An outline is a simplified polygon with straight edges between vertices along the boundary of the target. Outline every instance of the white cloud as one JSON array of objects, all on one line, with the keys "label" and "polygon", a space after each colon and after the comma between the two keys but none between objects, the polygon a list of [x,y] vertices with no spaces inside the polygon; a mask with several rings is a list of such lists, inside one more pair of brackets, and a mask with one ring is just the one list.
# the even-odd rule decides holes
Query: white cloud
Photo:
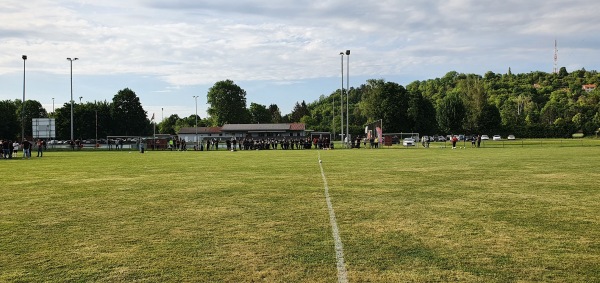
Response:
[{"label": "white cloud", "polygon": [[[74,64],[77,74],[89,76],[126,75],[151,77],[175,87],[212,84],[223,79],[238,81],[271,81],[277,84],[329,77],[334,78],[339,75],[339,51],[351,49],[352,75],[365,77],[401,76],[419,69],[423,80],[443,70],[506,70],[507,66],[529,62],[532,70],[543,64],[551,65],[553,39],[558,38],[562,60],[572,60],[563,64],[597,69],[599,42],[594,37],[600,30],[595,19],[595,2],[590,0],[561,1],[557,0],[505,1],[449,0],[409,1],[382,0],[378,1],[338,0],[311,1],[221,0],[176,0],[170,1],[148,0],[122,1],[118,0],[90,1],[33,0],[2,4],[0,34],[0,76],[18,73],[21,53],[29,55],[28,67],[30,71],[61,75],[68,74],[66,57],[80,57],[80,61]],[[577,49],[581,54],[568,54],[567,48]]]}]

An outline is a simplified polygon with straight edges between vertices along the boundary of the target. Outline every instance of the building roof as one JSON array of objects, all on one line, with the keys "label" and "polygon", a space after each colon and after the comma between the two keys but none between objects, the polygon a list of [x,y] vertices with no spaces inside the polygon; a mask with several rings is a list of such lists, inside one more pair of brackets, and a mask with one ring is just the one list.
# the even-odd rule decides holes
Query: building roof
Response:
[{"label": "building roof", "polygon": [[[299,131],[306,131],[304,123],[277,123],[273,124],[227,124],[221,127],[197,127],[197,134],[219,134],[225,132],[276,132]],[[179,130],[178,134],[196,134],[196,127],[184,127]]]},{"label": "building roof", "polygon": [[295,123],[291,124],[287,123],[278,123],[274,124],[227,124],[222,127],[222,132],[254,132],[258,131],[265,132],[274,132],[297,131],[303,131],[305,128],[305,124],[301,123]]},{"label": "building roof", "polygon": [[290,130],[295,131],[304,131],[305,129],[305,124],[303,123],[294,123],[290,124]]},{"label": "building roof", "polygon": [[[220,127],[198,127],[197,129],[197,133],[200,134],[218,134],[222,132]],[[178,134],[195,134],[196,132],[196,127],[184,127],[179,130]]]}]

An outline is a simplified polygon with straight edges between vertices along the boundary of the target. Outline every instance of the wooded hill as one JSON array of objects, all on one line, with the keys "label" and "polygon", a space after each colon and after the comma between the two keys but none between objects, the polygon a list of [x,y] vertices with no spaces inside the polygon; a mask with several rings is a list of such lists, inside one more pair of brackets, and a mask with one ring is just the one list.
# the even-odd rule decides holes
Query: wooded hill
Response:
[{"label": "wooded hill", "polygon": [[[349,90],[350,134],[357,135],[364,135],[364,125],[372,121],[383,119],[384,132],[392,133],[401,132],[417,132],[423,135],[463,133],[468,134],[513,134],[519,137],[571,137],[572,133],[581,132],[587,135],[594,134],[600,126],[600,92],[596,87],[600,82],[600,74],[596,71],[577,70],[570,73],[563,67],[558,74],[541,72],[534,72],[522,74],[512,74],[510,68],[506,74],[497,74],[489,71],[484,75],[458,73],[453,71],[440,78],[413,82],[405,87],[393,82],[387,82],[383,80],[368,80],[365,84]],[[336,134],[340,132],[340,89],[309,104],[298,103],[292,112],[287,118],[291,121],[299,120],[307,124],[308,128],[320,131],[330,131],[334,126]],[[332,108],[334,100],[337,107]]]}]

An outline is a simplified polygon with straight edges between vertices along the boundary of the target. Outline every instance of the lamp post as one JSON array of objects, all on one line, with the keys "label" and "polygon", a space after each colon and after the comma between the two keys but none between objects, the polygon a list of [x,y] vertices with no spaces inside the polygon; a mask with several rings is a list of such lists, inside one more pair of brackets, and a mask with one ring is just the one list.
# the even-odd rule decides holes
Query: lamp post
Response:
[{"label": "lamp post", "polygon": [[[96,122],[95,129],[95,145],[99,145],[98,138],[98,111],[96,108],[95,113],[95,124]],[[95,146],[96,150],[98,147],[99,146]],[[97,104],[95,106],[97,109]]]},{"label": "lamp post", "polygon": [[200,96],[193,96],[193,97],[195,100],[195,137],[196,145],[196,149],[197,151],[199,147],[198,140],[198,129],[197,124],[198,120],[197,109],[197,98]]},{"label": "lamp post", "polygon": [[54,106],[54,102],[55,98],[52,98],[52,102],[53,108],[52,107],[53,111],[52,110],[53,115],[55,111],[54,108],[55,110]]},{"label": "lamp post", "polygon": [[341,136],[342,146],[344,142],[344,110],[343,105],[344,85],[344,75],[343,62],[344,52],[340,52],[341,58],[341,94],[340,98],[341,112]]},{"label": "lamp post", "polygon": [[335,101],[335,96],[331,96],[333,97],[332,104],[332,129],[333,139],[329,142],[333,142],[335,139],[335,106],[336,108]]},{"label": "lamp post", "polygon": [[347,70],[346,74],[347,78],[346,81],[347,85],[346,90],[346,116],[346,134],[348,137],[347,144],[347,146],[350,138],[351,138],[349,134],[349,60],[350,50],[346,50],[347,60],[347,65],[346,63]]},{"label": "lamp post", "polygon": [[25,139],[24,133],[25,127],[25,82],[25,65],[26,67],[25,63],[27,59],[27,55],[22,55],[23,63],[23,96],[21,113],[22,123],[22,130],[21,137],[24,142]]},{"label": "lamp post", "polygon": [[66,59],[69,61],[70,61],[70,81],[71,97],[70,101],[71,107],[71,119],[70,119],[71,141],[72,142],[74,141],[73,118],[73,102],[74,104],[73,97],[73,70],[72,72],[73,61],[78,60],[78,58],[70,58],[70,57]]}]

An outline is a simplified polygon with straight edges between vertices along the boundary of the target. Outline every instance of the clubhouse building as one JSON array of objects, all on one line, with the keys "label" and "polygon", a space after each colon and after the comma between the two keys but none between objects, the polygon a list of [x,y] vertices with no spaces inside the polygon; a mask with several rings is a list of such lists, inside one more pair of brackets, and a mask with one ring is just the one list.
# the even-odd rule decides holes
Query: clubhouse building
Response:
[{"label": "clubhouse building", "polygon": [[249,138],[256,139],[300,139],[311,135],[312,130],[307,130],[304,123],[277,123],[273,124],[226,124],[221,127],[189,127],[181,128],[177,134],[180,139],[183,139],[187,142],[191,142],[200,141],[208,139],[226,140],[234,138],[239,139]]}]

